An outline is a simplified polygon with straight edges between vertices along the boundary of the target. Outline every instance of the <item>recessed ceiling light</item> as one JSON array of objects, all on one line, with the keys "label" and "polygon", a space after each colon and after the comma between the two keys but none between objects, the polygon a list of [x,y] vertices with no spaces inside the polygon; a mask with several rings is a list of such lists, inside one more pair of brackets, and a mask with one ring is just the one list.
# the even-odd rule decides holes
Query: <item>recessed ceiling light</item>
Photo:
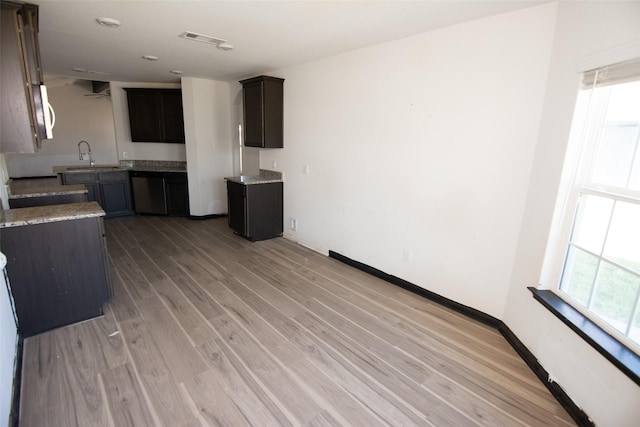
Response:
[{"label": "recessed ceiling light", "polygon": [[142,58],[149,61],[155,61],[159,60],[159,57],[152,55],[143,55]]},{"label": "recessed ceiling light", "polygon": [[170,73],[178,75],[183,74],[183,71],[179,70],[170,70]]},{"label": "recessed ceiling light", "polygon": [[112,18],[104,17],[100,17],[95,20],[101,25],[110,28],[116,28],[120,26],[121,22],[118,20]]},{"label": "recessed ceiling light", "polygon": [[106,75],[110,75],[111,74],[110,72],[96,71],[92,70],[88,70],[87,73],[90,74]]},{"label": "recessed ceiling light", "polygon": [[72,68],[72,71],[84,73],[85,71],[86,73],[86,69],[80,68]]}]

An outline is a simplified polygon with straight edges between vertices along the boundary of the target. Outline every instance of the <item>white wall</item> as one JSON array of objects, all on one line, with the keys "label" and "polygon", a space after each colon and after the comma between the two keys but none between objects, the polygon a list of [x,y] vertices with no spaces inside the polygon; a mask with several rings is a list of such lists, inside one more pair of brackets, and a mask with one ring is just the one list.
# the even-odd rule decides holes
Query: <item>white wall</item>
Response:
[{"label": "white wall", "polygon": [[[139,82],[134,83],[130,82],[110,82],[113,111],[113,117],[117,146],[117,158],[122,160],[126,159],[172,161],[185,161],[186,157],[185,144],[161,143],[132,143],[131,138],[127,100],[125,88],[180,88],[180,84],[145,83]],[[125,151],[128,155],[124,156]]]},{"label": "white wall", "polygon": [[552,58],[541,123],[513,271],[508,298],[503,317],[504,321],[539,359],[544,366],[573,399],[599,426],[637,426],[640,419],[640,388],[533,299],[526,286],[535,286],[539,283],[551,222],[578,86],[577,64],[586,57],[633,42],[640,42],[640,2],[560,2],[558,12]]},{"label": "white wall", "polygon": [[190,213],[195,216],[202,216],[227,212],[227,202],[225,176],[233,175],[234,147],[237,147],[237,137],[232,134],[232,99],[230,83],[196,78],[182,78],[182,87],[185,128],[187,171],[189,183]]},{"label": "white wall", "polygon": [[38,176],[52,176],[52,167],[58,165],[65,165],[88,164],[88,161],[79,161],[77,143],[82,140],[88,141],[91,146],[93,157],[97,164],[110,164],[117,163],[117,156],[112,107],[108,98],[99,98],[84,96],[92,93],[90,81],[68,80],[66,84],[47,87],[50,101],[56,112],[56,124],[53,132],[54,138],[49,140],[44,140],[41,149],[35,154],[6,154],[9,173],[12,178]]},{"label": "white wall", "polygon": [[6,264],[6,259],[2,253],[0,253],[0,424],[7,425],[11,408],[13,391],[15,363],[16,359],[17,341],[17,328],[15,323],[11,300],[8,293],[3,270]]},{"label": "white wall", "polygon": [[[285,234],[322,252],[335,251],[497,317],[503,314],[524,205],[541,112],[555,19],[555,5],[551,4],[475,21],[277,71],[271,75],[284,78],[284,150],[262,150],[261,168],[271,169],[273,160],[285,176]],[[298,220],[298,232],[288,230],[290,216]],[[303,174],[305,164],[309,165],[309,175]]]}]

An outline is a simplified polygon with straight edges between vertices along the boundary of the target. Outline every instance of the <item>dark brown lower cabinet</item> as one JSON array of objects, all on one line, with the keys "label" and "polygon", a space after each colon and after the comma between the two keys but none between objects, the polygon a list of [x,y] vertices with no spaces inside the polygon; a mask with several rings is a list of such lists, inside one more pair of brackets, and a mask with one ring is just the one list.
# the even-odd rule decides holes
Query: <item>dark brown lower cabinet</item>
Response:
[{"label": "dark brown lower cabinet", "polygon": [[6,268],[15,304],[20,333],[26,337],[55,328],[99,316],[103,314],[103,304],[108,301],[111,291],[111,282],[102,217],[95,217],[3,228],[0,248],[7,258]]},{"label": "dark brown lower cabinet", "polygon": [[167,212],[169,215],[184,216],[188,216],[190,212],[189,205],[188,182],[187,177],[187,173],[181,172],[165,172],[163,175],[165,182],[165,191],[167,207]]},{"label": "dark brown lower cabinet", "polygon": [[130,185],[129,175],[127,171],[119,170],[121,171],[97,172],[65,172],[61,173],[60,181],[63,185],[74,184],[84,184],[88,191],[87,196],[88,201],[97,201],[105,212],[107,217],[125,216],[134,214]]},{"label": "dark brown lower cabinet", "polygon": [[283,182],[277,182],[254,184],[242,184],[227,180],[229,226],[238,234],[252,241],[265,240],[283,235]]},{"label": "dark brown lower cabinet", "polygon": [[50,205],[70,203],[88,202],[87,194],[75,193],[70,194],[48,195],[33,197],[11,198],[9,200],[9,205],[11,209],[29,207]]}]

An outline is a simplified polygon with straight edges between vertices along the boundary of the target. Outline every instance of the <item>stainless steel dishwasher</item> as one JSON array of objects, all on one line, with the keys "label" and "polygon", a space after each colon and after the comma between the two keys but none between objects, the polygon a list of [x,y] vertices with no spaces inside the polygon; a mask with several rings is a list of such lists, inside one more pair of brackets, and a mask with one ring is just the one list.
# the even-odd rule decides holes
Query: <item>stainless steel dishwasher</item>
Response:
[{"label": "stainless steel dishwasher", "polygon": [[165,182],[161,172],[157,172],[131,171],[131,180],[133,195],[135,212],[145,214],[167,214],[167,206],[165,194]]}]

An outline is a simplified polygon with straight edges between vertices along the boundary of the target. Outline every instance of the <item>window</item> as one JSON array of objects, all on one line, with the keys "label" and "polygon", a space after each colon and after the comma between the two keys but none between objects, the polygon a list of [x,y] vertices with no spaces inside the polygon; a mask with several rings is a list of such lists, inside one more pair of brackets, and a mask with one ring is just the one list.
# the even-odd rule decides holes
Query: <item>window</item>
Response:
[{"label": "window", "polygon": [[579,95],[572,131],[573,137],[580,135],[571,152],[576,154],[566,161],[572,183],[567,195],[564,213],[565,233],[564,261],[559,272],[558,291],[563,298],[633,350],[640,354],[640,60],[634,60],[583,73],[583,87]]}]

